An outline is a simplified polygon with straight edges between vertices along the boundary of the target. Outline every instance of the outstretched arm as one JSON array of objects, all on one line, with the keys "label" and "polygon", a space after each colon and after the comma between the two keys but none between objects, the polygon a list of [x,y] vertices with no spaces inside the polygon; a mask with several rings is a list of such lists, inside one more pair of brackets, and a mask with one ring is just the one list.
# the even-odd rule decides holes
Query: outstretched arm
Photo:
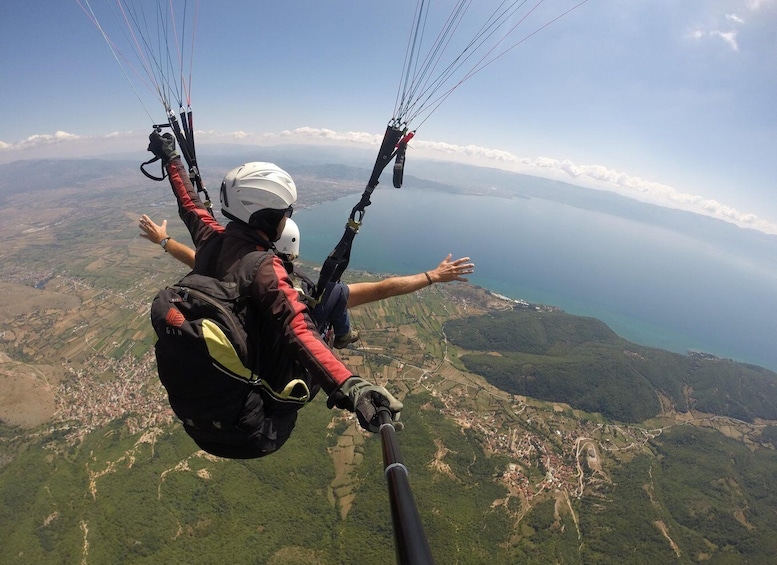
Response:
[{"label": "outstretched arm", "polygon": [[162,240],[167,239],[164,250],[176,259],[194,269],[194,264],[195,254],[194,250],[179,242],[169,237],[166,232],[167,220],[164,220],[161,226],[154,223],[148,216],[144,214],[139,221],[139,228],[144,232],[139,235],[155,244],[161,244]]},{"label": "outstretched arm", "polygon": [[197,248],[214,233],[223,231],[224,227],[218,223],[205,206],[198,195],[180,158],[174,158],[166,164],[166,168],[170,184],[178,203],[179,215],[191,234],[193,242]]},{"label": "outstretched arm", "polygon": [[388,278],[378,282],[365,282],[349,284],[349,298],[347,304],[349,308],[390,297],[411,293],[437,282],[468,281],[462,275],[473,274],[475,264],[470,262],[470,257],[464,257],[451,261],[452,254],[448,254],[446,258],[433,270],[413,275]]},{"label": "outstretched arm", "polygon": [[224,227],[217,222],[200,198],[182,161],[179,153],[175,148],[175,140],[171,133],[160,134],[156,129],[149,136],[148,150],[163,162],[170,185],[178,203],[179,215],[188,229],[196,247],[198,247],[212,235],[223,231]]}]

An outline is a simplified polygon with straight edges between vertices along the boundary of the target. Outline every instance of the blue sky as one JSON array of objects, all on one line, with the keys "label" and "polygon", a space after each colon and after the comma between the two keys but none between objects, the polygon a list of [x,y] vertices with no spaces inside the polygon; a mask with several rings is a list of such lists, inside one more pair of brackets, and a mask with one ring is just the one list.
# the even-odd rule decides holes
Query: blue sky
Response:
[{"label": "blue sky", "polygon": [[[640,199],[708,214],[777,234],[777,186],[774,161],[777,154],[777,0],[591,0],[535,35],[460,86],[421,127],[410,151],[420,156],[454,159],[541,175],[627,194]],[[202,1],[199,7],[194,50],[192,99],[198,140],[268,144],[277,142],[374,144],[391,118],[416,1],[375,2],[362,0]],[[164,117],[161,106],[144,84],[130,73],[137,96],[105,43],[76,0],[5,0],[0,7],[0,163],[35,157],[90,156],[136,148],[142,158],[149,124]],[[512,36],[516,41],[580,0],[545,0]],[[499,2],[476,0],[460,30],[480,19]],[[436,1],[431,14],[447,16],[452,2]],[[90,0],[92,6],[103,13],[108,0]],[[184,4],[174,0],[179,17]]]}]

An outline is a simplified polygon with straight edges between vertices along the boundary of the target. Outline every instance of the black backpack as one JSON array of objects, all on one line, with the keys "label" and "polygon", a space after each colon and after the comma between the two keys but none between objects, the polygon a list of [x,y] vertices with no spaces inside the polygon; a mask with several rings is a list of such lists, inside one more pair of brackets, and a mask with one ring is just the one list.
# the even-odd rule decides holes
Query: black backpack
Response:
[{"label": "black backpack", "polygon": [[248,288],[261,261],[268,252],[254,252],[243,258],[232,280],[222,280],[199,274],[189,274],[174,285],[159,291],[152,303],[151,320],[158,338],[155,348],[159,378],[167,390],[171,407],[191,434],[191,429],[200,430],[239,431],[237,440],[250,433],[264,415],[263,398],[268,398],[273,404],[280,403],[300,406],[310,399],[310,390],[296,381],[278,392],[260,377],[256,370],[257,351],[246,330],[246,317],[248,313]]}]

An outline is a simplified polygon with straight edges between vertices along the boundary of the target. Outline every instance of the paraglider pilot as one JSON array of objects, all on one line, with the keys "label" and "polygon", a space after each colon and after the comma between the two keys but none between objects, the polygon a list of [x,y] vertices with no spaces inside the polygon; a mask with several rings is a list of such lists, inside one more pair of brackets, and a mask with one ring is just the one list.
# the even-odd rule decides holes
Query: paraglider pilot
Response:
[{"label": "paraglider pilot", "polygon": [[[283,385],[297,379],[305,380],[312,398],[319,389],[328,396],[327,406],[354,411],[362,428],[372,432],[378,432],[378,408],[389,408],[394,420],[398,419],[402,404],[387,390],[353,374],[325,344],[298,293],[293,286],[281,259],[273,253],[266,253],[258,263],[249,286],[246,328],[249,338],[260,352],[253,370],[267,380]],[[290,175],[272,163],[253,162],[239,166],[227,173],[221,186],[220,196],[222,213],[232,221],[224,227],[212,217],[195,190],[170,134],[161,135],[155,131],[150,136],[148,150],[161,159],[179,207],[179,215],[189,230],[196,248],[194,272],[225,281],[247,253],[272,249],[272,243],[280,238],[297,197],[296,185]],[[214,394],[205,399],[208,418],[193,425],[183,422],[187,432],[202,449],[219,456],[235,458],[261,457],[279,449],[292,433],[300,405],[274,402],[258,388],[250,389],[240,403],[231,402],[220,404],[220,398],[235,398],[235,387],[243,384],[223,376],[223,394]],[[157,363],[161,379],[163,371],[176,371],[157,354]]]}]

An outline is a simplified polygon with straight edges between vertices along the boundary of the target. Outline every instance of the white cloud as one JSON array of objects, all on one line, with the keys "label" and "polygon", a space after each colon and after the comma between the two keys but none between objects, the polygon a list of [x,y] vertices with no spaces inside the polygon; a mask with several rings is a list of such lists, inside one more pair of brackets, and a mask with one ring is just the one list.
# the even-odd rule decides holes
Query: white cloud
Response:
[{"label": "white cloud", "polygon": [[139,133],[129,132],[117,132],[96,136],[86,136],[74,134],[60,130],[52,134],[35,134],[16,142],[0,142],[0,162],[8,162],[15,159],[84,157],[82,156],[105,154],[110,150],[119,151],[138,147],[138,143],[147,142],[147,133],[141,137]]},{"label": "white cloud", "polygon": [[234,142],[259,142],[262,136],[261,136],[240,130],[238,131],[224,132],[208,130],[196,130],[195,133],[196,138],[201,141],[203,140],[211,142],[227,141]]},{"label": "white cloud", "polygon": [[714,217],[745,227],[756,229],[768,233],[777,234],[777,226],[761,219],[753,213],[744,212],[703,196],[686,193],[664,184],[647,180],[599,165],[579,165],[567,160],[560,160],[546,157],[528,158],[521,158],[504,151],[474,146],[459,146],[447,143],[417,141],[412,143],[413,147],[432,153],[449,157],[470,158],[474,164],[487,165],[523,173],[569,181],[595,188],[609,190],[630,197],[671,208],[678,208]]},{"label": "white cloud", "polygon": [[710,36],[721,38],[725,42],[731,47],[733,51],[738,51],[738,45],[736,40],[737,32],[735,31],[724,32],[716,30],[710,32]]},{"label": "white cloud", "polygon": [[350,143],[376,145],[381,142],[383,136],[361,132],[338,132],[330,129],[306,127],[302,127],[291,130],[284,130],[278,133],[257,134],[241,131],[228,132],[206,131],[196,131],[197,139],[201,142],[223,143],[228,142],[247,144],[290,143]]},{"label": "white cloud", "polygon": [[281,136],[287,138],[292,138],[300,140],[321,140],[362,144],[378,145],[382,140],[382,136],[360,132],[337,132],[333,130],[307,127],[303,127],[292,130],[285,130],[281,132]]},{"label": "white cloud", "polygon": [[[737,39],[739,30],[747,30],[747,22],[746,18],[734,12],[726,13],[721,16],[719,12],[717,14],[709,16],[709,22],[694,28],[687,35],[694,40],[699,41],[705,38],[711,38],[723,40],[733,51],[739,51],[739,45]],[[747,10],[751,12],[759,9],[767,4],[777,3],[777,0],[751,0],[747,5]],[[733,29],[725,29],[731,27],[733,24]]]},{"label": "white cloud", "polygon": [[[442,142],[415,140],[411,143],[411,150],[421,157],[445,159],[560,180],[594,188],[608,190],[641,200],[668,207],[679,208],[703,214],[769,233],[777,234],[777,226],[759,218],[755,214],[744,212],[703,196],[685,193],[670,186],[638,177],[600,165],[580,165],[571,161],[545,157],[523,158],[502,150],[472,145],[463,146]],[[37,134],[15,143],[0,142],[0,162],[22,158],[70,157],[74,158],[130,150],[144,150],[147,142],[147,132],[114,132],[99,136],[81,136],[61,131],[52,134]],[[384,136],[363,132],[339,132],[329,129],[302,127],[292,130],[285,130],[279,133],[256,134],[242,131],[227,132],[196,131],[198,141],[213,143],[234,143],[264,145],[292,141],[302,144],[321,143],[366,145],[375,147],[380,145]]]},{"label": "white cloud", "polygon": [[[463,146],[442,142],[414,140],[411,144],[413,150],[421,151],[425,156],[470,162],[477,165],[488,166],[567,181],[573,180],[591,187],[609,190],[664,206],[685,209],[770,233],[777,233],[777,226],[760,219],[754,214],[744,212],[698,195],[684,193],[666,185],[637,177],[599,165],[578,165],[568,160],[560,160],[546,157],[522,158],[502,150],[472,145]],[[317,141],[340,143],[351,143],[378,146],[383,136],[361,132],[339,132],[328,129],[302,127],[292,130],[286,130],[280,133],[280,137],[306,143]]]},{"label": "white cloud", "polygon": [[721,39],[734,51],[738,51],[739,49],[737,41],[737,31],[729,31],[725,32],[718,30],[706,31],[699,29],[695,29],[688,32],[688,37],[695,41],[701,41],[705,38],[710,37]]},{"label": "white cloud", "polygon": [[8,144],[2,149],[22,149],[71,141],[78,140],[79,136],[62,131],[57,131],[53,134],[39,134],[33,135],[15,144]]},{"label": "white cloud", "polygon": [[481,147],[473,145],[464,146],[460,146],[442,142],[434,142],[419,140],[412,143],[413,146],[450,155],[455,155],[486,159],[488,160],[506,163],[514,163],[517,158],[513,155],[505,151]]},{"label": "white cloud", "polygon": [[756,11],[767,6],[771,6],[777,4],[777,0],[748,0],[748,8],[751,10]]}]

